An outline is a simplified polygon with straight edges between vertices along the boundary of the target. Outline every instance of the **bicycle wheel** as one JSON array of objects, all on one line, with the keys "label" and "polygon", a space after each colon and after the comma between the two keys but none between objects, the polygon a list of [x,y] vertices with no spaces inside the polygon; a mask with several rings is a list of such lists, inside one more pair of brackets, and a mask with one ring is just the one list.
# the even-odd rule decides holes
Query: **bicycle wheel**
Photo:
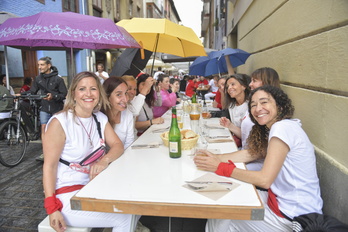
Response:
[{"label": "bicycle wheel", "polygon": [[4,121],[0,126],[0,162],[5,166],[9,167],[13,167],[19,164],[23,158],[25,153],[27,144],[26,139],[27,141],[26,134],[24,128],[20,125],[19,135],[17,139],[17,121]]}]

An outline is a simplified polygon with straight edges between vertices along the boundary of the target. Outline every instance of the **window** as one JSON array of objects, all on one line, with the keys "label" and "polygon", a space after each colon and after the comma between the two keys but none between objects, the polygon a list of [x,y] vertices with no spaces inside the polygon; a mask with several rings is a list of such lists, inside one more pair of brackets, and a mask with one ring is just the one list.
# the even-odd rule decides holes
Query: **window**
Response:
[{"label": "window", "polygon": [[62,0],[63,7],[63,11],[67,11],[79,13],[78,2],[78,0]]},{"label": "window", "polygon": [[102,0],[93,0],[93,16],[100,17],[102,17],[102,11],[103,13],[102,6]]}]

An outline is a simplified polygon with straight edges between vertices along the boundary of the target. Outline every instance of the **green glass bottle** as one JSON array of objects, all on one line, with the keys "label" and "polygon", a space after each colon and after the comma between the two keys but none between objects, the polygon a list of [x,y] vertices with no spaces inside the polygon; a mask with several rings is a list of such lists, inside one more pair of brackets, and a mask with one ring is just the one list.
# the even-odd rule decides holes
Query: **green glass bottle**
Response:
[{"label": "green glass bottle", "polygon": [[191,99],[191,103],[197,103],[196,94],[197,93],[194,93]]},{"label": "green glass bottle", "polygon": [[181,135],[177,120],[176,108],[174,105],[172,108],[172,117],[171,126],[169,132],[169,156],[172,158],[180,158],[181,156]]}]

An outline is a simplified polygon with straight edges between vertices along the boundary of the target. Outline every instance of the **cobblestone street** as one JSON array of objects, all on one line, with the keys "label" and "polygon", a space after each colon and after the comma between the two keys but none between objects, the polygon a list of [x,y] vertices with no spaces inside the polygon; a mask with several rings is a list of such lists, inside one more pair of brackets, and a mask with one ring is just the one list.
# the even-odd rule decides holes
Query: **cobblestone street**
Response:
[{"label": "cobblestone street", "polygon": [[[22,162],[15,167],[11,168],[0,165],[0,232],[32,232],[37,231],[38,224],[47,216],[43,206],[43,199],[44,197],[42,185],[42,162],[34,160],[42,153],[42,146],[40,141],[38,142],[30,142],[27,152]],[[201,219],[192,219],[172,218],[171,223],[171,232],[197,232],[204,231],[205,224],[205,220]],[[168,217],[158,217],[144,216],[139,220],[153,232],[165,232],[169,231],[168,221]],[[101,232],[103,229],[93,229],[92,232]]]}]

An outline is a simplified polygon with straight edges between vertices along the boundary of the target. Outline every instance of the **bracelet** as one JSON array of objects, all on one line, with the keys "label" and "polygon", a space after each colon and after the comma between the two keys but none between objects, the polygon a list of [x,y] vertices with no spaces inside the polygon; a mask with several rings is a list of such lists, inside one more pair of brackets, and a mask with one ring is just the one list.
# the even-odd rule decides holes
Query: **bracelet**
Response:
[{"label": "bracelet", "polygon": [[44,206],[46,210],[46,213],[49,215],[53,213],[58,210],[61,211],[63,207],[62,202],[61,203],[60,199],[56,198],[56,196],[54,193],[53,196],[45,198],[44,201]]},{"label": "bracelet", "polygon": [[152,119],[150,119],[150,125],[153,125]]},{"label": "bracelet", "polygon": [[231,177],[231,175],[233,171],[236,167],[236,165],[230,160],[227,161],[230,163],[225,163],[221,162],[218,166],[218,169],[214,172],[218,175],[229,177]]}]

